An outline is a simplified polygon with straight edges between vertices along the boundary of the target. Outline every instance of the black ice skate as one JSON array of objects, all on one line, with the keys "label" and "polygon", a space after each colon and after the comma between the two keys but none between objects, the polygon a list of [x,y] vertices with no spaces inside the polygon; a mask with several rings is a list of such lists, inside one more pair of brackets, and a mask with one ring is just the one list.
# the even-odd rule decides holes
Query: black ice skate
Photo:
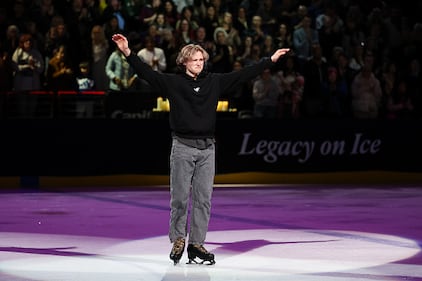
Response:
[{"label": "black ice skate", "polygon": [[[214,255],[214,254],[207,251],[202,245],[196,244],[189,244],[187,249],[189,261],[189,264],[193,262],[199,264],[205,264],[210,265],[215,264]],[[196,258],[200,259],[200,261],[197,261]]]},{"label": "black ice skate", "polygon": [[174,241],[172,249],[170,255],[170,259],[173,260],[175,266],[178,262],[179,262],[183,254],[184,249],[185,245],[185,239],[183,238],[179,238]]}]

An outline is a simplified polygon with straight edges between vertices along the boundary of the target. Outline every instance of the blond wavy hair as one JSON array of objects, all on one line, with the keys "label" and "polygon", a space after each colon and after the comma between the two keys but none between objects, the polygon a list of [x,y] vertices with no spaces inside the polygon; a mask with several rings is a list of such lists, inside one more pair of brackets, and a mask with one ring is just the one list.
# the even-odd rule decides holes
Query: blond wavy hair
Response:
[{"label": "blond wavy hair", "polygon": [[185,63],[198,51],[202,53],[204,58],[204,62],[208,61],[209,57],[209,55],[205,49],[201,46],[196,44],[188,44],[183,47],[180,51],[176,59],[176,64],[179,66],[184,66]]}]

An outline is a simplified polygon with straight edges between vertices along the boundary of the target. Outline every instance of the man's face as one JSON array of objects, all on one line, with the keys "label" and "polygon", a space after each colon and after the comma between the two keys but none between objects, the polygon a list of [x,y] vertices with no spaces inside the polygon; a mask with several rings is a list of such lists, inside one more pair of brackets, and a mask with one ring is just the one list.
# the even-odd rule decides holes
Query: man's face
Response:
[{"label": "man's face", "polygon": [[194,53],[192,57],[186,62],[185,61],[186,73],[189,75],[193,77],[195,77],[203,70],[204,64],[204,58],[202,52],[198,51],[199,52]]}]

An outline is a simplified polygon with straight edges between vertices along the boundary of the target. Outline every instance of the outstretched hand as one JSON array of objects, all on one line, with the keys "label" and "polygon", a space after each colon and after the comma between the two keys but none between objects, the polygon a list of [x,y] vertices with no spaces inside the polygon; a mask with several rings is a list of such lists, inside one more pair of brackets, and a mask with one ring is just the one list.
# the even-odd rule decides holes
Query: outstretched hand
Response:
[{"label": "outstretched hand", "polygon": [[124,35],[120,34],[114,34],[112,37],[112,39],[116,44],[119,49],[125,56],[129,56],[131,51],[129,47],[128,41],[126,37]]},{"label": "outstretched hand", "polygon": [[271,57],[272,62],[277,62],[280,57],[283,56],[291,50],[288,48],[282,48],[277,50],[276,50],[272,56]]}]

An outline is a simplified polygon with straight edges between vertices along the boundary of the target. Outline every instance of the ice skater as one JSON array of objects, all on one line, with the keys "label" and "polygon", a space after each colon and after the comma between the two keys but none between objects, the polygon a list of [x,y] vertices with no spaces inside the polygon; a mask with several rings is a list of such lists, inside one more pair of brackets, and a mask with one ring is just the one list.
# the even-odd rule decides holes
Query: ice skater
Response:
[{"label": "ice skater", "polygon": [[[129,47],[127,38],[121,34],[114,34],[112,39],[134,69],[138,76],[145,80],[163,97],[168,99],[170,104],[169,122],[172,135],[172,143],[170,155],[170,215],[169,238],[173,245],[170,254],[170,258],[176,266],[184,253],[187,237],[188,241],[187,251],[189,262],[215,264],[215,255],[208,251],[204,246],[210,218],[211,202],[215,172],[215,138],[216,110],[218,102],[220,96],[231,92],[242,84],[258,76],[264,69],[272,67],[279,58],[287,53],[289,49],[278,49],[268,58],[264,58],[258,63],[230,73],[209,73],[205,67],[209,55],[200,45],[192,44],[185,45],[177,55],[176,63],[183,71],[179,73],[162,73],[155,71],[147,64],[142,61]],[[188,209],[191,198],[190,222],[188,228]]]}]

